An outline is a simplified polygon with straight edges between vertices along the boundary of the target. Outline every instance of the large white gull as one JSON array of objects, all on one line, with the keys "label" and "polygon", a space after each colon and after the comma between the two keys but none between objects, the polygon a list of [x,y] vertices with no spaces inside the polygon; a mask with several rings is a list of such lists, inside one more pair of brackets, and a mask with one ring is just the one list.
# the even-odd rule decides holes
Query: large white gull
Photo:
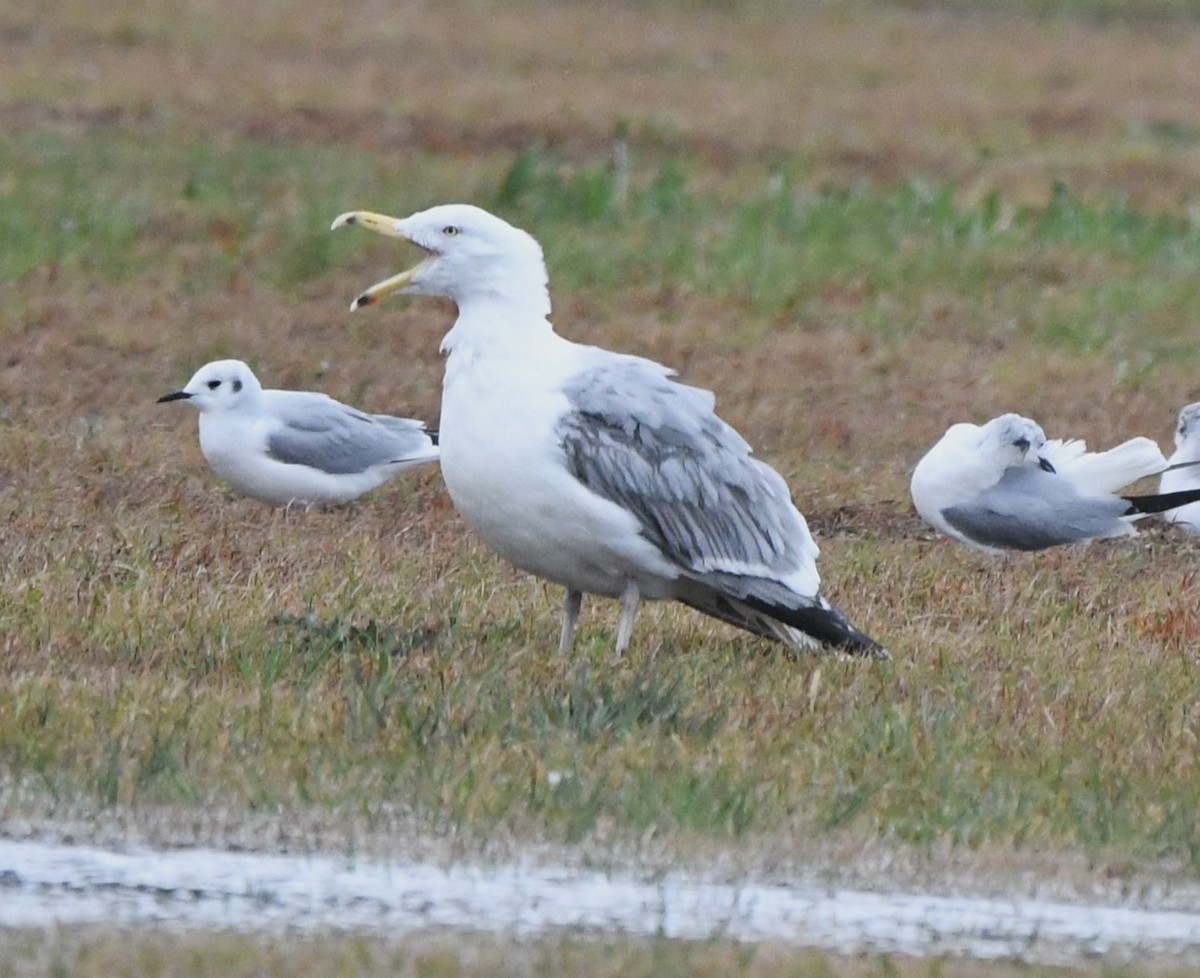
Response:
[{"label": "large white gull", "polygon": [[201,367],[184,388],[159,397],[159,403],[185,400],[199,411],[199,444],[209,466],[238,492],[273,505],[327,505],[347,502],[382,484],[400,471],[439,458],[435,434],[425,430],[424,423],[412,419],[366,414],[315,391],[264,390],[251,369],[241,360],[219,360]]},{"label": "large white gull", "polygon": [[414,243],[427,255],[417,266],[370,287],[351,304],[356,310],[390,293],[445,296],[457,303],[458,318],[441,343],[447,356],[440,423],[441,466],[448,492],[464,519],[503,559],[565,588],[560,650],[571,649],[583,592],[618,598],[621,608],[615,646],[619,655],[627,648],[640,599],[674,599],[728,623],[797,648],[829,647],[883,658],[888,653],[819,595],[818,549],[781,476],[753,457],[746,441],[715,414],[713,394],[672,381],[673,371],[653,361],[568,341],[553,331],[542,248],[532,236],[476,206],[439,205],[401,220],[363,211],[339,215],[332,227],[354,224]]},{"label": "large white gull", "polygon": [[[1159,487],[1160,493],[1171,493],[1188,490],[1200,489],[1200,413],[1200,403],[1191,403],[1180,410],[1174,441],[1177,448],[1168,461],[1172,467],[1162,475]],[[1171,509],[1165,514],[1165,518],[1177,524],[1190,534],[1200,534],[1200,502]]]},{"label": "large white gull", "polygon": [[982,425],[955,423],[917,465],[911,478],[911,495],[917,511],[932,527],[963,543],[990,552],[1039,550],[1054,546],[1136,534],[1133,521],[1200,497],[1200,490],[1193,494],[1121,496],[1119,490],[1145,477],[1160,474],[1169,466],[1157,445],[1147,437],[1134,438],[1102,453],[1089,453],[1083,440],[1047,440],[1039,424],[1017,414],[1004,414]]}]

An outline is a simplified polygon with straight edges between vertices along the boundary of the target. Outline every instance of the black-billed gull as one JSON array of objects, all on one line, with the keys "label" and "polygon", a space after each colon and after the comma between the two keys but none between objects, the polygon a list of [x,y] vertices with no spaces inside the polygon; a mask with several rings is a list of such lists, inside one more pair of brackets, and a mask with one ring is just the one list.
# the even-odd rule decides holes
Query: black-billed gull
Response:
[{"label": "black-billed gull", "polygon": [[[1177,448],[1168,461],[1172,468],[1162,474],[1159,489],[1161,493],[1172,493],[1182,491],[1200,489],[1200,452],[1200,403],[1191,403],[1180,410],[1174,441]],[[1200,502],[1172,509],[1165,513],[1165,518],[1179,525],[1190,534],[1200,534]]]},{"label": "black-billed gull", "polygon": [[422,421],[360,412],[321,393],[264,389],[249,367],[239,360],[219,360],[201,367],[184,388],[158,398],[159,403],[185,399],[199,411],[199,445],[209,465],[218,475],[243,494],[276,506],[340,504],[355,499],[408,467],[438,459],[436,435],[426,430]]},{"label": "black-billed gull", "polygon": [[[934,528],[959,541],[989,552],[1039,550],[1054,546],[1136,534],[1132,522],[1189,500],[1183,496],[1120,496],[1117,491],[1143,478],[1161,473],[1169,465],[1156,444],[1149,438],[1137,437],[1102,453],[1088,453],[1082,440],[1048,441],[1038,423],[1016,414],[1004,414],[981,426],[968,423],[954,424],[915,467],[910,486],[915,509]],[[1189,498],[1200,499],[1200,490]]]},{"label": "black-billed gull", "polygon": [[374,285],[353,302],[356,309],[390,293],[447,296],[458,305],[458,318],[441,343],[447,357],[440,424],[442,470],[450,495],[463,518],[499,555],[528,572],[565,586],[560,650],[571,648],[583,592],[621,599],[616,645],[618,655],[628,646],[639,599],[673,599],[748,631],[782,641],[793,648],[826,646],[886,658],[884,648],[856,628],[819,594],[818,549],[781,476],[751,455],[749,444],[715,414],[713,394],[672,381],[673,371],[655,362],[568,341],[551,328],[546,271],[541,248],[533,237],[478,207],[439,205],[401,220],[367,212],[344,213],[332,227],[355,224],[414,243],[427,255],[417,266]]}]

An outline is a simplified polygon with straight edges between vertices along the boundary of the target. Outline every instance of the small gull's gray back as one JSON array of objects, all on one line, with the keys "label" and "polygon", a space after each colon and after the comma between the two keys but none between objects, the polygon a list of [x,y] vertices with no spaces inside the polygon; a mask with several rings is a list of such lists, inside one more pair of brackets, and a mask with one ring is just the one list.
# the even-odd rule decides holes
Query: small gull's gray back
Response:
[{"label": "small gull's gray back", "polygon": [[280,423],[267,437],[269,455],[284,463],[308,466],[333,475],[357,474],[376,466],[408,467],[435,458],[437,454],[430,436],[419,421],[382,415],[369,415],[322,395],[304,392],[268,391],[268,404]]},{"label": "small gull's gray back", "polygon": [[980,545],[993,548],[1030,551],[1092,539],[1127,535],[1133,530],[1121,517],[1129,511],[1129,504],[1118,497],[1083,497],[1066,480],[1033,464],[1027,463],[1006,471],[998,483],[969,502],[944,509],[943,515],[949,524]]}]

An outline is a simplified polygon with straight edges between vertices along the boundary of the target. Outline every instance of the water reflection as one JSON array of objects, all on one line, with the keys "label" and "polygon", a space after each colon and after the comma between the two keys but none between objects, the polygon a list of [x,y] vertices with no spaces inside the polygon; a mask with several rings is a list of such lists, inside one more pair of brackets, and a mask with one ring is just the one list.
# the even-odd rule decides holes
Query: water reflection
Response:
[{"label": "water reflection", "polygon": [[484,867],[412,864],[311,856],[268,855],[197,850],[116,852],[90,847],[0,839],[0,926],[21,927],[105,922],[126,925],[155,922],[177,926],[247,930],[330,927],[397,934],[413,929],[450,928],[522,935],[544,935],[561,928],[615,935],[779,941],[844,953],[883,952],[916,955],[963,955],[981,959],[1012,958],[1034,962],[1068,964],[1102,956],[1110,960],[1200,967],[1200,913],[1034,900],[1006,900],[850,890],[813,885],[715,884],[674,875],[646,882],[635,877],[514,864]]}]

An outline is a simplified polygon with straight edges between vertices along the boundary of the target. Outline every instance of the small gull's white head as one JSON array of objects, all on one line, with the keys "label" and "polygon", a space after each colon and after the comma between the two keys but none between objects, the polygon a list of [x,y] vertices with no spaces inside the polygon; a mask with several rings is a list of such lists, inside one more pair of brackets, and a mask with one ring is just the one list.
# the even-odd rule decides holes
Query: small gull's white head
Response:
[{"label": "small gull's white head", "polygon": [[229,359],[211,362],[200,368],[183,388],[159,397],[158,403],[187,399],[198,411],[205,412],[236,410],[254,402],[263,389],[252,371],[243,361]]},{"label": "small gull's white head", "polygon": [[964,536],[949,524],[943,514],[947,509],[969,503],[999,482],[1010,468],[1026,464],[1035,458],[1043,469],[1052,470],[1052,466],[1038,455],[1045,444],[1044,432],[1036,422],[1016,414],[1004,414],[980,426],[969,423],[954,424],[918,463],[910,480],[910,490],[915,507],[922,518],[943,533],[965,541]]},{"label": "small gull's white head", "polygon": [[[1044,431],[1037,423],[1030,419],[1010,412],[993,419],[982,426],[976,449],[979,453],[993,461],[996,465],[1005,469],[1022,464],[1031,457],[1036,458],[1046,443]],[[1044,468],[1049,463],[1042,462]]]},{"label": "small gull's white head", "polygon": [[405,295],[444,296],[454,301],[461,309],[474,301],[497,301],[521,305],[542,318],[549,314],[546,270],[541,247],[532,236],[477,206],[445,203],[400,219],[364,211],[347,212],[334,220],[332,229],[357,224],[379,233],[407,240],[425,252],[425,258],[412,268],[372,285],[352,302],[352,310],[368,305],[393,292]]},{"label": "small gull's white head", "polygon": [[1177,448],[1182,448],[1185,443],[1192,442],[1200,443],[1200,402],[1187,405],[1180,410],[1174,441]]}]

